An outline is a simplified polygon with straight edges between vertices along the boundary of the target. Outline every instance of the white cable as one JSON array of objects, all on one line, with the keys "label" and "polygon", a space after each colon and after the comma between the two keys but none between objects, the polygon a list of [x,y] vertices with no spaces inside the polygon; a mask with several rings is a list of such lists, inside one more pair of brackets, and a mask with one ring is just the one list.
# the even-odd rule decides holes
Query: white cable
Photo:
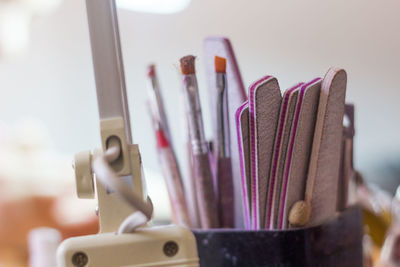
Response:
[{"label": "white cable", "polygon": [[97,180],[107,187],[110,188],[116,192],[129,204],[138,211],[132,214],[125,219],[118,230],[118,234],[133,232],[137,228],[147,223],[152,218],[153,212],[153,206],[149,197],[146,202],[132,192],[129,188],[126,183],[119,179],[108,163],[115,161],[120,155],[121,151],[119,143],[112,143],[103,155],[95,157],[92,163],[92,169],[96,176]]},{"label": "white cable", "polygon": [[117,234],[130,233],[134,232],[136,229],[142,226],[143,226],[149,221],[147,217],[141,212],[137,211],[128,216],[121,224],[117,232]]},{"label": "white cable", "polygon": [[121,148],[118,139],[114,138],[110,138],[109,142],[108,143],[108,147],[105,153],[104,154],[105,160],[110,163],[116,161],[119,157],[121,153]]}]

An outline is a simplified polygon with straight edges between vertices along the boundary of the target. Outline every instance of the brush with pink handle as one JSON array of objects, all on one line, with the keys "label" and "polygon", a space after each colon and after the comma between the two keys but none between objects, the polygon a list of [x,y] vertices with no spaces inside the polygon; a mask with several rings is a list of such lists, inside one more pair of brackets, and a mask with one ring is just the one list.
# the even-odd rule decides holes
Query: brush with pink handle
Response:
[{"label": "brush with pink handle", "polygon": [[217,191],[219,210],[219,216],[222,229],[223,228],[234,228],[234,194],[232,174],[230,143],[229,118],[228,109],[227,84],[226,81],[226,59],[221,57],[215,56],[215,63],[217,98],[216,112],[217,114],[217,143],[216,152],[217,170],[216,174],[217,184]]},{"label": "brush with pink handle", "polygon": [[180,61],[183,80],[183,90],[185,98],[185,107],[187,111],[190,135],[193,160],[193,168],[196,191],[197,201],[201,224],[202,229],[218,228],[219,226],[218,212],[213,183],[213,179],[210,165],[208,144],[205,138],[204,131],[197,81],[195,70],[195,56],[185,56]]},{"label": "brush with pink handle", "polygon": [[162,172],[166,183],[170,201],[171,203],[172,215],[173,221],[177,224],[183,225],[188,227],[192,226],[189,215],[182,178],[175,153],[172,147],[168,123],[156,75],[155,70],[155,65],[150,65],[148,73],[148,77],[151,83],[149,94],[149,99],[148,103],[149,105],[157,141],[157,150]]}]

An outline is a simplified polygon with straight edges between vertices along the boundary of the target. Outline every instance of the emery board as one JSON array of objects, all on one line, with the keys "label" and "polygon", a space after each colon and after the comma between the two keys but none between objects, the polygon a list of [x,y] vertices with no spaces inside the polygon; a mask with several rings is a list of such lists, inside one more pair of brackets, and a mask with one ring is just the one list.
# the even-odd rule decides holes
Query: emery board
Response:
[{"label": "emery board", "polygon": [[287,149],[279,207],[279,216],[277,229],[286,229],[288,224],[287,220],[290,209],[296,202],[304,199],[306,180],[313,139],[321,86],[321,78],[316,78],[310,82],[302,85],[300,89],[288,144]]},{"label": "emery board", "polygon": [[274,229],[276,228],[278,213],[281,187],[283,171],[286,157],[287,146],[289,139],[290,132],[297,102],[299,89],[303,83],[300,83],[285,91],[282,100],[275,138],[272,161],[271,162],[271,169],[269,179],[269,184],[267,194],[266,206],[265,229]]},{"label": "emery board", "polygon": [[332,217],[336,214],[338,179],[339,174],[341,151],[341,145],[343,133],[343,119],[344,115],[347,74],[343,69],[334,68],[330,68],[322,81],[318,110],[311,154],[305,194],[305,201],[311,205],[311,216],[308,225],[314,225],[322,223]]},{"label": "emery board", "polygon": [[249,120],[249,108],[248,101],[240,106],[236,112],[235,116],[236,120],[236,125],[238,140],[238,144],[240,160],[241,178],[243,204],[244,222],[246,229],[251,229],[251,190],[250,192],[251,184],[250,161],[250,143]]},{"label": "emery board", "polygon": [[[228,101],[229,124],[230,130],[230,140],[237,140],[237,135],[235,117],[236,109],[247,100],[246,90],[243,82],[233,48],[228,38],[215,36],[217,37],[207,37],[204,41],[205,62],[208,85],[211,113],[213,125],[212,126],[214,139],[217,135],[217,120],[215,111],[217,102],[217,90],[215,90],[216,79],[214,61],[215,56],[218,56],[226,58],[226,77]],[[240,182],[240,163],[239,154],[233,152],[238,151],[238,143],[233,141],[231,143],[231,156],[232,170],[234,185],[234,200],[235,210],[242,210],[241,187]],[[236,228],[243,228],[243,222],[242,213],[236,211],[235,216],[235,224]],[[215,143],[213,147],[218,147]]]},{"label": "emery board", "polygon": [[256,230],[264,226],[266,205],[266,195],[268,188],[271,159],[279,113],[282,97],[277,79],[271,76],[266,76],[251,85],[249,91],[250,132],[251,156],[251,195],[252,228]]}]

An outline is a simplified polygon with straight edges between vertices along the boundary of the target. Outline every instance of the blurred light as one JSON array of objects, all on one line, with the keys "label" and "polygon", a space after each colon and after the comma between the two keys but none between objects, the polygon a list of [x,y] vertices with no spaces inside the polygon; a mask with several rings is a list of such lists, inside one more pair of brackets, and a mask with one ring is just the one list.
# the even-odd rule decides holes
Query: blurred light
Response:
[{"label": "blurred light", "polygon": [[19,0],[22,6],[23,5],[25,9],[30,10],[32,14],[37,15],[44,15],[49,14],[56,10],[57,6],[58,8],[62,2],[62,0]]},{"label": "blurred light", "polygon": [[26,46],[29,40],[29,25],[31,17],[29,13],[23,10],[21,11],[18,7],[10,5],[6,8],[0,9],[0,55],[4,56],[15,55],[21,52]]},{"label": "blurred light", "polygon": [[34,0],[2,1],[0,0],[0,57],[6,57],[18,55],[26,49],[29,42],[30,25],[33,17],[49,14],[52,12],[61,4],[62,0]]},{"label": "blurred light", "polygon": [[192,0],[117,0],[117,6],[120,8],[126,9],[134,11],[150,13],[167,14],[176,13],[181,11],[185,9],[189,4]]}]

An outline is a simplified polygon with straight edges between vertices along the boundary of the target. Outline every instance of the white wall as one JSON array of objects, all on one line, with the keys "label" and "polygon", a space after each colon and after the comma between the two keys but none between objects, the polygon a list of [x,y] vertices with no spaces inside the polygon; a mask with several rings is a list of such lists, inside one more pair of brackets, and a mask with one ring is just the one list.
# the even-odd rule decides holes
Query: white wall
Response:
[{"label": "white wall", "polygon": [[[120,10],[119,15],[134,140],[141,145],[145,167],[152,169],[158,169],[151,126],[145,107],[146,90],[145,67],[150,62],[156,61],[176,144],[179,143],[179,119],[171,119],[183,116],[178,112],[180,85],[175,65],[180,57],[189,53],[199,55],[198,69],[205,116],[209,118],[202,61],[202,39],[208,35],[227,35],[233,43],[246,85],[265,74],[274,74],[279,80],[282,88],[323,75],[331,65],[343,67],[349,72],[348,101],[356,103],[357,118],[356,164],[361,168],[367,170],[387,155],[391,156],[400,151],[398,99],[400,88],[398,81],[400,66],[400,17],[398,13],[400,2],[396,0],[374,1],[357,0],[341,1],[322,1],[314,0],[294,1],[194,0],[183,13],[171,15],[159,15],[143,14]],[[35,20],[32,26],[31,46],[28,53],[15,60],[0,61],[0,121],[10,124],[27,116],[41,119],[48,128],[57,149],[72,156],[75,152],[100,146],[97,109],[84,0],[66,0],[58,10],[50,16]]]}]

